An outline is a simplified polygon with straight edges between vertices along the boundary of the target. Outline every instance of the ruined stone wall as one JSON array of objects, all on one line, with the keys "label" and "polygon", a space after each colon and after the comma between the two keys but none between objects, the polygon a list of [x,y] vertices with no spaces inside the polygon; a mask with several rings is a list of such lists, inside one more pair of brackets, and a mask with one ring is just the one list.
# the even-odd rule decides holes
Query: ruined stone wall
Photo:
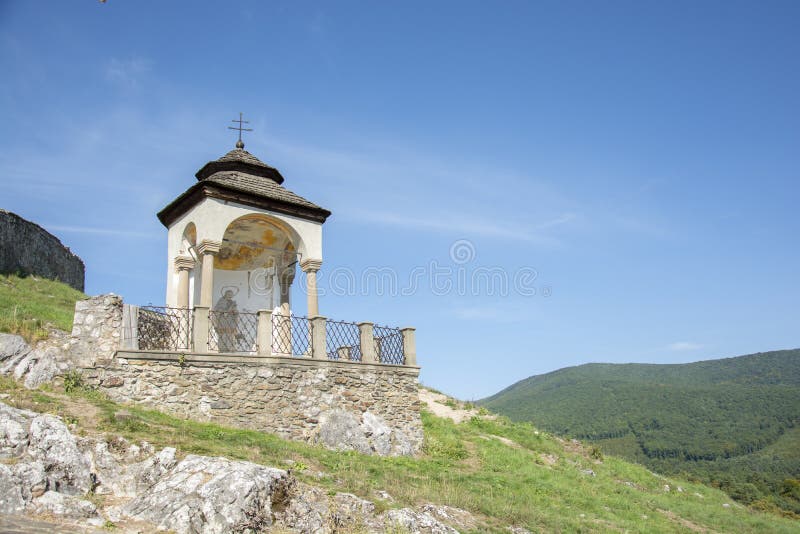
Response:
[{"label": "ruined stone wall", "polygon": [[85,269],[83,261],[60,242],[60,240],[39,226],[20,217],[13,213],[0,209],[0,273],[9,274],[20,273],[26,275],[34,275],[63,282],[81,291],[84,290]]},{"label": "ruined stone wall", "polygon": [[384,455],[410,455],[421,450],[423,438],[418,391],[418,367],[281,357],[234,356],[210,354],[188,354],[119,350],[123,318],[122,299],[112,293],[77,302],[70,352],[74,364],[81,368],[85,380],[105,392],[114,400],[153,408],[182,417],[278,434],[289,439],[316,442],[332,448],[349,449]]}]

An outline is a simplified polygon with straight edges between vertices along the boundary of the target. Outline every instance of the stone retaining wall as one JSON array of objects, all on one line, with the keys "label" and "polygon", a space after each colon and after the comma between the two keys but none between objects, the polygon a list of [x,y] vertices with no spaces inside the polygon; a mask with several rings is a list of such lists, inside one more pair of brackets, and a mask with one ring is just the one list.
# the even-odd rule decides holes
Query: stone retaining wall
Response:
[{"label": "stone retaining wall", "polygon": [[289,439],[322,443],[330,448],[349,449],[384,455],[413,455],[422,448],[423,437],[418,390],[418,367],[301,358],[158,352],[119,350],[122,318],[122,299],[114,295],[102,295],[77,303],[72,338],[72,358],[88,382],[104,391],[115,401],[135,404],[157,409],[182,417],[278,434]]},{"label": "stone retaining wall", "polygon": [[119,352],[111,364],[84,374],[116,401],[134,403],[192,419],[274,433],[289,439],[316,442],[332,447],[386,455],[413,454],[422,446],[422,430],[418,392],[418,372],[416,368],[275,357],[258,358],[131,352]]},{"label": "stone retaining wall", "polygon": [[60,242],[60,240],[36,224],[26,220],[13,213],[0,209],[0,273],[13,274],[34,275],[63,282],[80,291],[84,291],[85,269],[83,261]]}]

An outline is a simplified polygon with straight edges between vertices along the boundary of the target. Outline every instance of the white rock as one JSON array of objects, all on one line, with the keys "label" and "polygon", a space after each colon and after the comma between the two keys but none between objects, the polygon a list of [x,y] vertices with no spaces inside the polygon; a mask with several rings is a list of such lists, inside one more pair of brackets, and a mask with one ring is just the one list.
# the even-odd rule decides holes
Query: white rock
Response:
[{"label": "white rock", "polygon": [[372,449],[360,425],[359,417],[352,413],[343,410],[335,409],[321,415],[317,440],[326,447],[336,450],[355,450],[364,453],[371,453]]},{"label": "white rock", "polygon": [[64,373],[67,366],[58,361],[64,358],[58,348],[53,347],[39,348],[32,351],[28,356],[32,360],[31,364],[27,370],[27,376],[25,377],[24,386],[29,389],[36,389],[42,384],[50,382],[56,376]]},{"label": "white rock", "polygon": [[20,489],[19,482],[10,468],[4,464],[0,464],[0,514],[16,514],[22,512],[25,508],[25,503]]},{"label": "white rock", "polygon": [[28,429],[33,418],[38,415],[34,412],[13,408],[0,402],[0,457],[18,457],[23,454],[27,447],[29,435]]},{"label": "white rock", "polygon": [[437,505],[428,503],[420,507],[420,511],[426,513],[440,521],[450,526],[465,530],[472,530],[476,528],[477,524],[475,517],[468,511],[461,509],[444,505]]},{"label": "white rock", "polygon": [[46,513],[62,517],[77,519],[93,517],[97,517],[97,510],[94,504],[88,501],[73,496],[67,495],[54,491],[48,491],[32,501],[31,508],[33,512],[39,514]]},{"label": "white rock", "polygon": [[363,413],[361,427],[362,431],[370,443],[372,449],[379,455],[385,456],[390,454],[392,447],[391,438],[392,430],[382,418],[368,411]]},{"label": "white rock", "polygon": [[68,494],[85,493],[92,489],[92,481],[89,463],[79,450],[75,438],[61,420],[53,416],[45,414],[34,418],[30,426],[30,440],[27,452],[29,456],[41,462],[47,474],[49,489]]},{"label": "white rock", "polygon": [[47,478],[43,464],[38,461],[31,461],[29,462],[20,462],[13,466],[13,472],[16,478],[22,495],[25,502],[29,502],[33,499],[42,495],[47,489],[48,483]]},{"label": "white rock", "polygon": [[261,466],[248,462],[190,455],[179,463],[148,490],[125,505],[123,513],[132,518],[152,522],[162,529],[173,530],[179,533],[197,533],[206,534],[242,531],[249,528],[257,531],[271,524],[273,499],[283,499],[292,480],[286,471]]},{"label": "white rock", "polygon": [[383,516],[387,528],[398,527],[405,529],[410,534],[458,534],[457,530],[444,524],[426,512],[418,512],[408,508],[390,510],[384,513]]},{"label": "white rock", "polygon": [[30,347],[21,336],[8,334],[0,333],[0,361],[2,364],[0,367],[0,374],[9,374],[16,366],[30,351]]}]

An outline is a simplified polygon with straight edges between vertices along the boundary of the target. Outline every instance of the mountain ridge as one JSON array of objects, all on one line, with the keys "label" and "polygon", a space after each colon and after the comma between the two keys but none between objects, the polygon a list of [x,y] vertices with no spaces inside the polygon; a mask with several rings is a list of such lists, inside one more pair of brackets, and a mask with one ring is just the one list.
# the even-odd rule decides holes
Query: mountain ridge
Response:
[{"label": "mountain ridge", "polygon": [[[800,478],[800,460],[788,451],[795,446],[800,449],[800,433],[794,431],[800,424],[800,349],[788,349],[682,364],[620,364],[594,363],[566,368],[521,380],[478,403],[518,421],[530,421],[555,434],[591,441],[608,453],[638,462],[663,473],[685,473],[721,487],[743,502],[772,504],[792,513],[800,513],[800,500],[793,496],[794,481]],[[757,453],[781,441],[780,452],[770,460]]]}]

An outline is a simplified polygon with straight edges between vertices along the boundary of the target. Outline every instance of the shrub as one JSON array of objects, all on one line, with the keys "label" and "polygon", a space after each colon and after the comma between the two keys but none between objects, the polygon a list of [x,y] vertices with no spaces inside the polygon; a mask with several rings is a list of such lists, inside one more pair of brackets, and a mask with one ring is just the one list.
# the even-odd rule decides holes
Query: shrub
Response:
[{"label": "shrub", "polygon": [[84,389],[85,385],[83,381],[83,377],[79,371],[75,370],[71,370],[64,375],[64,386],[65,392],[69,394],[77,392]]}]

